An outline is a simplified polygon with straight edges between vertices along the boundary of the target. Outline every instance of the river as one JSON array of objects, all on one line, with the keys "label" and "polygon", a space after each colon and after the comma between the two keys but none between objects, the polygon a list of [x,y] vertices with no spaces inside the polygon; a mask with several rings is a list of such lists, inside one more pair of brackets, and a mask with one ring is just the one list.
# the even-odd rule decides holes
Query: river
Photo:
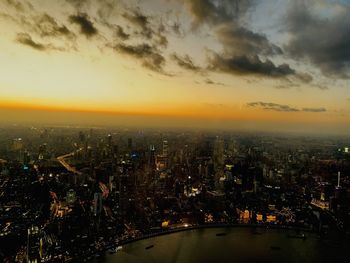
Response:
[{"label": "river", "polygon": [[92,261],[97,263],[112,263],[116,262],[131,263],[181,263],[212,262],[216,263],[235,262],[314,262],[348,262],[350,245],[343,242],[331,242],[321,241],[317,235],[312,233],[305,233],[306,237],[305,239],[295,237],[295,231],[282,229],[270,229],[260,228],[256,229],[233,227],[235,228],[210,228],[185,231],[151,238],[133,242],[123,246],[122,250],[112,254],[108,254]]}]

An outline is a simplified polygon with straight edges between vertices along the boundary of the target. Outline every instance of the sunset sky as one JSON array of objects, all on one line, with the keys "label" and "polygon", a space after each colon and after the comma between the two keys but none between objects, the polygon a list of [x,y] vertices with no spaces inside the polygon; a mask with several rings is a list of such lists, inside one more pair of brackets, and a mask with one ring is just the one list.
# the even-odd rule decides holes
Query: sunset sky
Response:
[{"label": "sunset sky", "polygon": [[121,121],[124,125],[129,117],[136,123],[190,126],[221,125],[226,128],[241,126],[249,129],[278,130],[282,129],[333,132],[346,134],[350,129],[350,1],[322,0],[265,0],[95,0],[0,0],[0,121],[38,120],[63,122],[66,117],[68,122],[88,121],[102,123],[102,119],[109,123]]}]

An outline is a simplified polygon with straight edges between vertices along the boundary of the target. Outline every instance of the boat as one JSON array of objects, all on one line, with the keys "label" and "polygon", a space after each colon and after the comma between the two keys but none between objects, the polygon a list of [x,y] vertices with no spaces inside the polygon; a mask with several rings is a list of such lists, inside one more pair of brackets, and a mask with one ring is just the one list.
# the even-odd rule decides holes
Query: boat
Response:
[{"label": "boat", "polygon": [[270,249],[273,250],[281,250],[281,247],[277,246],[270,246]]},{"label": "boat", "polygon": [[117,252],[122,250],[122,246],[118,246],[117,248],[116,246],[115,252]]},{"label": "boat", "polygon": [[150,245],[150,246],[145,247],[145,249],[150,249],[154,247],[154,245]]}]

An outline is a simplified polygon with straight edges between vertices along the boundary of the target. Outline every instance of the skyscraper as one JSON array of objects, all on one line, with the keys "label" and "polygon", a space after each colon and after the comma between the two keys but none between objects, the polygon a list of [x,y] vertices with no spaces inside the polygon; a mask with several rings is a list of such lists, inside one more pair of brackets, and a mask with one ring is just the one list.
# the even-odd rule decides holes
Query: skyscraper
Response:
[{"label": "skyscraper", "polygon": [[224,141],[218,137],[217,137],[214,143],[213,156],[214,172],[214,176],[215,186],[216,190],[217,190],[221,189],[220,178],[223,177],[224,159]]},{"label": "skyscraper", "polygon": [[100,193],[95,193],[94,196],[93,210],[94,216],[98,216],[101,213],[102,209],[102,194]]},{"label": "skyscraper", "polygon": [[39,262],[41,261],[40,248],[40,232],[38,227],[37,226],[33,226],[29,228],[28,227],[27,236],[27,262],[30,263]]}]

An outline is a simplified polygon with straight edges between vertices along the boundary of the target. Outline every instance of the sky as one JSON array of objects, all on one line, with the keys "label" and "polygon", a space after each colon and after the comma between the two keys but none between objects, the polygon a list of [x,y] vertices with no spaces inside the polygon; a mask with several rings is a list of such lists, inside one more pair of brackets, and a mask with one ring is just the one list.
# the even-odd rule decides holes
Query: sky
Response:
[{"label": "sky", "polygon": [[350,128],[350,1],[337,0],[173,0],[0,0],[0,121],[31,121],[112,124],[215,127],[270,130],[288,130],[341,133],[346,135]]}]

